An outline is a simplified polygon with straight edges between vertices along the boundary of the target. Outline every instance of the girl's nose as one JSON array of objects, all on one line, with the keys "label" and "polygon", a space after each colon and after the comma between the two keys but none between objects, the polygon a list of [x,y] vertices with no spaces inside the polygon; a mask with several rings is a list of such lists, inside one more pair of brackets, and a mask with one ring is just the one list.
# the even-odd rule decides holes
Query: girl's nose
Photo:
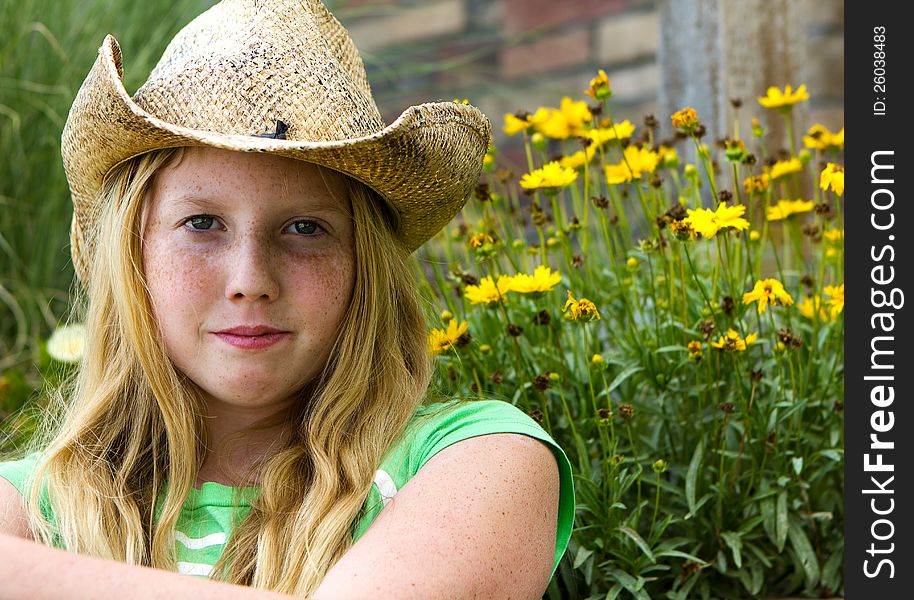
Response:
[{"label": "girl's nose", "polygon": [[225,267],[227,271],[226,297],[231,300],[275,300],[279,293],[279,282],[276,275],[277,266],[276,257],[269,243],[252,235],[239,238],[233,246],[233,251],[228,254]]}]

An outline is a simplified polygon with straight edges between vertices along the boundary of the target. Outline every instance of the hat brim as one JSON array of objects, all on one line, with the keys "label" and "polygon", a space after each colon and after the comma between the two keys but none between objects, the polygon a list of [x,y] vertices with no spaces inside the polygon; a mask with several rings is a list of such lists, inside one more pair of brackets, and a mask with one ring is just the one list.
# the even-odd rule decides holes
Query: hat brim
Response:
[{"label": "hat brim", "polygon": [[74,204],[74,216],[71,232],[71,250],[78,275],[85,281],[87,256],[93,235],[79,216],[91,214],[105,176],[116,164],[152,150],[184,146],[206,146],[236,151],[270,153],[313,163],[345,173],[378,191],[400,215],[400,239],[411,252],[431,237],[458,213],[477,184],[491,136],[491,127],[485,116],[473,106],[449,102],[436,102],[412,106],[382,130],[360,138],[317,142],[285,140],[203,131],[169,123],[150,114],[133,101],[123,85],[121,52],[116,40],[109,34],[100,49],[99,55],[76,96],[63,131],[61,147],[63,161]]}]

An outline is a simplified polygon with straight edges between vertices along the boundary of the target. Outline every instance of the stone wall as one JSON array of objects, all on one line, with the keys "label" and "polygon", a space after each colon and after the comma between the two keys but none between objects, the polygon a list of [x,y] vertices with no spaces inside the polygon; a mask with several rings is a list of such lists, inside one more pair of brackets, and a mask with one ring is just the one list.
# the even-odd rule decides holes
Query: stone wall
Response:
[{"label": "stone wall", "polygon": [[[677,8],[684,0],[325,0],[353,37],[363,55],[377,101],[387,122],[396,118],[405,107],[426,101],[468,98],[491,118],[500,148],[504,145],[503,114],[523,109],[532,111],[542,105],[557,106],[563,94],[586,100],[582,92],[599,67],[606,70],[612,83],[614,116],[640,123],[645,113],[656,113],[663,124],[669,116],[660,114],[660,82],[664,80],[658,58],[661,14],[667,2]],[[806,83],[813,97],[809,116],[833,129],[843,126],[843,0],[781,0],[790,4],[791,28],[804,50],[799,72],[803,80],[769,82],[774,85]],[[777,20],[761,11],[752,29],[777,26]],[[740,40],[740,31],[728,31],[727,39]],[[740,23],[727,22],[725,28],[742,27]],[[755,110],[754,98],[747,98],[747,104]],[[683,30],[695,24],[683,23]]]}]

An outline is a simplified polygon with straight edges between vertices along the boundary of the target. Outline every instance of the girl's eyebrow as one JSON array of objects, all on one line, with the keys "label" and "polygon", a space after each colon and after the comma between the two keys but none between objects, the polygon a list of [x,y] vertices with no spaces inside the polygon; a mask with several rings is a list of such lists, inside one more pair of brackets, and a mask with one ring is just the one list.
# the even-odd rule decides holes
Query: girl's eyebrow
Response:
[{"label": "girl's eyebrow", "polygon": [[[218,198],[202,195],[182,194],[170,200],[169,204],[174,208],[192,207],[203,210],[222,207],[222,203]],[[337,202],[333,199],[328,197],[310,201],[307,205],[296,203],[292,208],[299,210],[338,213],[337,214],[349,217],[349,213]]]}]

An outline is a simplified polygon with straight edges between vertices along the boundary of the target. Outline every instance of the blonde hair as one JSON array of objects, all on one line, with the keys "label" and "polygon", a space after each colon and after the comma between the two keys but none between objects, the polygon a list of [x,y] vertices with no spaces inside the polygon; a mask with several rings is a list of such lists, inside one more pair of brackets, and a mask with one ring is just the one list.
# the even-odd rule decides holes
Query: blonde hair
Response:
[{"label": "blonde hair", "polygon": [[[81,293],[73,317],[77,318],[86,305],[87,348],[76,376],[58,390],[41,432],[30,449],[42,452],[28,499],[30,525],[38,540],[80,553],[175,571],[175,524],[205,456],[204,405],[196,386],[173,367],[158,333],[143,275],[139,231],[143,199],[157,171],[177,156],[179,148],[143,154],[116,167],[107,177],[99,196],[100,215],[87,298]],[[350,547],[353,532],[383,453],[402,436],[419,405],[439,400],[428,393],[431,371],[426,325],[407,251],[393,235],[397,218],[378,194],[362,183],[346,178],[352,206],[355,255],[355,282],[352,298],[325,368],[306,388],[291,420],[289,441],[261,464],[260,491],[247,517],[236,526],[211,576],[230,582],[300,596],[311,596],[325,575]],[[47,492],[54,520],[39,499]]]}]

